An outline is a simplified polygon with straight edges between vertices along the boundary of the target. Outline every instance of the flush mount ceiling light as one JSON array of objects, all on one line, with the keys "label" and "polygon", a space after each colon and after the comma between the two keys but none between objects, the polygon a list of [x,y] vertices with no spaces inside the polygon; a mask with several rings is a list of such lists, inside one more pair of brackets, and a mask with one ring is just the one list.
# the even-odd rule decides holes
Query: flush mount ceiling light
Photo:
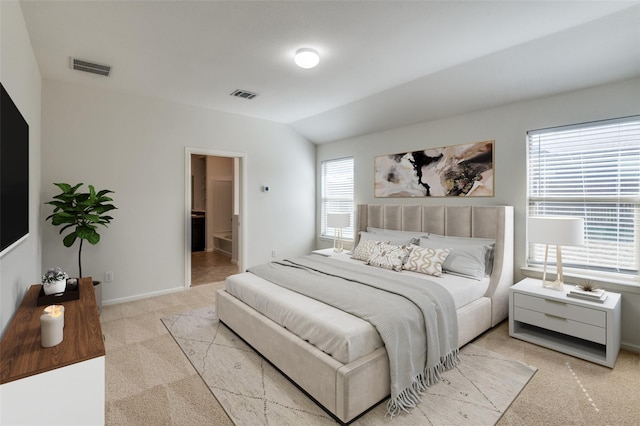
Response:
[{"label": "flush mount ceiling light", "polygon": [[295,58],[295,63],[300,67],[305,69],[309,69],[315,67],[319,62],[319,54],[317,50],[310,48],[301,48],[296,51]]}]

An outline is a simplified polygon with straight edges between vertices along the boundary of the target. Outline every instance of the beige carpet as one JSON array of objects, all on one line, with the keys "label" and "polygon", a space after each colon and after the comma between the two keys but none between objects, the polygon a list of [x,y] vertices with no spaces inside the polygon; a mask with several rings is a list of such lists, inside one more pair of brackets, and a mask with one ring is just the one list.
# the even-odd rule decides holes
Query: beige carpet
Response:
[{"label": "beige carpet", "polygon": [[[164,318],[163,322],[232,420],[237,425],[323,425],[336,424],[331,417],[217,319],[214,305]],[[463,348],[460,355],[461,363],[457,368],[443,373],[443,380],[426,391],[419,406],[393,419],[392,423],[398,425],[492,425],[496,422],[534,374],[536,370],[520,362],[471,344]],[[386,400],[352,424],[360,426],[372,426],[389,424],[390,419],[385,416]]]},{"label": "beige carpet", "polygon": [[[186,291],[103,307],[101,322],[106,348],[105,422],[107,426],[142,426],[233,425],[230,419],[160,320],[175,314],[215,304],[216,290],[223,287],[223,282],[198,286]],[[639,385],[640,381],[640,353],[621,350],[614,369],[602,366],[509,337],[507,320],[474,340],[474,345],[537,367],[538,371],[498,422],[497,426],[566,425],[640,425]]]},{"label": "beige carpet", "polygon": [[215,291],[225,284],[220,282],[194,287],[189,290],[120,304],[104,306],[101,316],[101,324],[105,338],[106,356],[105,367],[106,371],[105,424],[109,426],[234,426],[231,421],[170,335],[160,319],[169,315],[215,303]]}]

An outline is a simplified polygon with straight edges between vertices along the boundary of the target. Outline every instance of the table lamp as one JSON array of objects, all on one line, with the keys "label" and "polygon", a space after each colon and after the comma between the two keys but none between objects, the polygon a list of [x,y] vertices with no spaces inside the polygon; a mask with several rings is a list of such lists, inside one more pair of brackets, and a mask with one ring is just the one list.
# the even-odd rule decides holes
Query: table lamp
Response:
[{"label": "table lamp", "polygon": [[334,252],[342,252],[343,250],[342,227],[350,227],[350,213],[327,213],[327,227],[334,228]]},{"label": "table lamp", "polygon": [[[528,221],[528,238],[529,242],[546,244],[543,277],[543,287],[551,288],[562,291],[563,289],[563,274],[561,246],[576,246],[584,244],[584,219],[580,217],[530,217]],[[549,245],[556,245],[556,252],[557,276],[554,282],[546,282],[547,261]]]}]

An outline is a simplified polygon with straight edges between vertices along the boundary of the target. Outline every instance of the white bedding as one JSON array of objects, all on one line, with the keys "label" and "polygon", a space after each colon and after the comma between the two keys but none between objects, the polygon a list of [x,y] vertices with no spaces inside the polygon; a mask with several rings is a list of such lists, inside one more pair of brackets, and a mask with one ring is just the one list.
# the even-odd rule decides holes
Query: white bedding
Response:
[{"label": "white bedding", "polygon": [[[378,333],[372,325],[366,321],[308,297],[273,284],[250,273],[242,273],[226,278],[226,291],[272,320],[331,356],[342,363],[348,363],[375,350],[383,345]],[[486,292],[489,282],[488,277],[481,281],[454,275],[444,274],[440,278],[407,271],[396,272],[379,269],[380,274],[405,274],[436,282],[442,285],[452,294],[456,309],[482,297]],[[352,260],[347,253],[332,255],[332,259],[361,264],[363,268],[373,268],[360,261]]]}]

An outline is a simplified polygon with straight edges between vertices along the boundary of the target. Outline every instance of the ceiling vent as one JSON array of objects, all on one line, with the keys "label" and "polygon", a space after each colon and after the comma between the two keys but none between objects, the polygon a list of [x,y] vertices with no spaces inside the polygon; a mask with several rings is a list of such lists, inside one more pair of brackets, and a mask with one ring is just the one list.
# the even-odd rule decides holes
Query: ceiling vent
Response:
[{"label": "ceiling vent", "polygon": [[251,92],[243,90],[236,90],[229,95],[233,96],[246,99],[252,99],[259,95],[258,94]]},{"label": "ceiling vent", "polygon": [[71,58],[71,67],[72,69],[109,77],[111,70],[111,66],[102,64],[99,64],[75,58]]}]

